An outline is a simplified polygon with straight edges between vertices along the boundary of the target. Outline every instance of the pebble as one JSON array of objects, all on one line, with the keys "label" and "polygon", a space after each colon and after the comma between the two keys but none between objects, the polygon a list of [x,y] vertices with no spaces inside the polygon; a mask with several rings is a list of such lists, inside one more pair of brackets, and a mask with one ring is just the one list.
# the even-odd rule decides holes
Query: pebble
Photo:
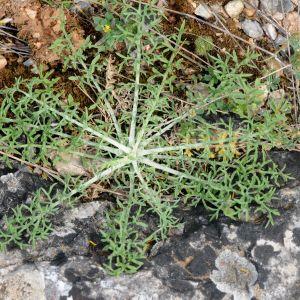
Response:
[{"label": "pebble", "polygon": [[277,32],[275,26],[273,24],[269,23],[268,23],[264,25],[263,28],[268,37],[272,39],[273,40],[275,40],[277,36]]},{"label": "pebble", "polygon": [[277,13],[273,14],[273,16],[272,16],[275,20],[280,21],[284,19],[284,14],[279,12],[275,12]]},{"label": "pebble", "polygon": [[258,8],[259,4],[259,0],[248,0],[247,2],[246,0],[245,7],[247,8],[251,8],[255,7],[253,8]]},{"label": "pebble", "polygon": [[268,67],[268,71],[276,71],[275,75],[279,77],[283,75],[282,65],[276,60],[277,59],[272,58],[266,61]]},{"label": "pebble", "polygon": [[256,11],[256,9],[251,7],[247,7],[249,8],[246,8],[245,7],[244,12],[247,17],[253,17],[255,15]]},{"label": "pebble", "polygon": [[277,10],[282,13],[286,13],[290,12],[294,10],[294,6],[291,0],[280,0],[278,1]]},{"label": "pebble", "polygon": [[285,97],[285,93],[284,89],[279,89],[274,91],[269,94],[269,98],[274,100],[275,102],[279,104],[283,101]]},{"label": "pebble", "polygon": [[74,5],[75,6],[71,7],[71,11],[76,12],[94,13],[94,9],[89,1],[78,0],[74,0]]},{"label": "pebble", "polygon": [[196,8],[195,10],[195,14],[198,16],[203,18],[206,19],[206,20],[211,18],[212,16],[213,18],[213,14],[211,10],[207,5],[203,4],[199,4]]},{"label": "pebble", "polygon": [[291,0],[265,0],[261,1],[261,9],[267,13],[272,15],[276,13],[276,12],[285,13],[291,12],[294,8],[294,6]]},{"label": "pebble", "polygon": [[246,16],[251,18],[252,17],[255,15],[258,8],[259,2],[259,0],[249,0],[245,2],[245,6],[244,13]]},{"label": "pebble", "polygon": [[241,24],[243,31],[250,37],[256,39],[258,39],[262,37],[264,33],[262,28],[260,24],[256,21],[252,21],[252,20],[245,19]]},{"label": "pebble", "polygon": [[4,69],[6,67],[7,63],[7,62],[6,58],[2,55],[0,55],[0,70]]},{"label": "pebble", "polygon": [[297,12],[294,12],[287,14],[286,18],[283,21],[284,28],[286,29],[289,34],[293,34],[299,32],[300,32],[300,16]]},{"label": "pebble", "polygon": [[244,8],[244,4],[243,1],[239,0],[235,0],[228,2],[224,7],[227,14],[232,18],[238,18],[241,13],[242,12]]},{"label": "pebble", "polygon": [[25,10],[25,11],[28,17],[33,20],[35,19],[37,15],[37,11],[35,10],[34,10],[28,8],[26,9]]},{"label": "pebble", "polygon": [[274,42],[277,47],[278,47],[287,43],[287,38],[279,34],[275,40]]},{"label": "pebble", "polygon": [[215,3],[217,4],[212,4],[210,7],[212,11],[216,14],[222,15],[227,18],[228,16],[225,11],[223,6],[221,4]]}]

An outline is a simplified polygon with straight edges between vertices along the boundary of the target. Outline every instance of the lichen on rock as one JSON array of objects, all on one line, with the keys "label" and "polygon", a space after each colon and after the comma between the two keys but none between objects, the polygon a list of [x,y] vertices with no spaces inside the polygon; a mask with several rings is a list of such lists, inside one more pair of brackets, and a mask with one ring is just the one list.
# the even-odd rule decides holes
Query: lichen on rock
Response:
[{"label": "lichen on rock", "polygon": [[227,250],[222,251],[216,260],[215,264],[218,270],[214,270],[211,275],[211,279],[216,285],[219,290],[225,293],[233,294],[235,300],[250,300],[252,295],[251,294],[251,288],[255,283],[258,277],[258,274],[254,265],[245,258],[230,250],[226,249]]}]

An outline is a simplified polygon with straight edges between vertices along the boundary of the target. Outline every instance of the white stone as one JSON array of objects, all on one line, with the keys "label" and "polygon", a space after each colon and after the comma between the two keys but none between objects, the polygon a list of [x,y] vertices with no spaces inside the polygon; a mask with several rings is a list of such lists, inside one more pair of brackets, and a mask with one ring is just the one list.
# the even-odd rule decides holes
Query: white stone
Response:
[{"label": "white stone", "polygon": [[208,6],[204,4],[200,4],[200,6],[199,4],[195,10],[195,13],[196,15],[201,17],[205,19],[208,19],[212,17],[213,15],[212,11],[211,10]]},{"label": "white stone", "polygon": [[60,160],[54,163],[55,168],[60,174],[76,176],[85,175],[87,175],[87,172],[83,165],[81,158],[79,155],[65,153],[61,153],[60,155],[59,153]]},{"label": "white stone", "polygon": [[0,299],[13,300],[17,299],[40,300],[46,300],[45,293],[45,286],[44,277],[42,273],[32,265],[24,265],[12,272],[6,276],[3,276],[0,280],[0,288],[1,294]]},{"label": "white stone", "polygon": [[294,8],[291,0],[262,0],[261,3],[261,8],[265,13],[273,15],[274,14],[278,12],[283,13],[287,13],[292,11],[293,9]]},{"label": "white stone", "polygon": [[4,69],[7,64],[7,62],[6,58],[2,55],[0,55],[0,70]]},{"label": "white stone", "polygon": [[269,23],[268,23],[264,25],[263,28],[268,37],[272,39],[273,40],[275,40],[277,36],[277,32],[275,26],[273,24]]},{"label": "white stone", "polygon": [[279,34],[276,39],[275,41],[275,45],[278,47],[287,43],[287,38]]},{"label": "white stone", "polygon": [[284,14],[279,12],[277,12],[272,16],[275,20],[280,21],[284,19]]},{"label": "white stone", "polygon": [[228,15],[232,18],[238,18],[242,11],[243,11],[244,7],[244,5],[243,1],[239,0],[235,0],[228,2],[225,6],[225,10]]},{"label": "white stone", "polygon": [[34,20],[35,19],[37,15],[37,11],[29,9],[28,7],[26,10],[25,8],[26,13],[30,19]]},{"label": "white stone", "polygon": [[256,21],[254,21],[246,19],[242,22],[241,21],[242,28],[245,33],[250,37],[256,39],[258,39],[262,37],[264,33],[262,28],[258,22]]}]

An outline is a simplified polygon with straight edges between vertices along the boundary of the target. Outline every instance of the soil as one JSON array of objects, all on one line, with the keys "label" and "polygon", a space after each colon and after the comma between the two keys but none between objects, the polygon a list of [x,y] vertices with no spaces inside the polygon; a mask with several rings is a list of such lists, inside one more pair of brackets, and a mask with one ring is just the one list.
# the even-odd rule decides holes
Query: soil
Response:
[{"label": "soil", "polygon": [[27,68],[22,64],[18,63],[17,59],[19,59],[15,56],[11,56],[8,60],[9,61],[8,66],[4,69],[0,71],[0,89],[4,88],[5,87],[10,86],[15,82],[16,78],[20,77],[25,78],[32,76],[32,75],[28,68]]},{"label": "soil", "polygon": [[[215,52],[218,53],[227,51],[229,52],[236,51],[241,58],[244,54],[244,50],[251,46],[253,40],[243,33],[238,22],[231,18],[220,16],[220,19],[225,27],[231,34],[241,38],[250,43],[251,44],[243,43],[227,33],[219,31],[209,25],[205,24],[205,20],[203,20],[199,17],[197,18],[194,14],[195,9],[192,4],[193,1],[188,0],[173,0],[169,2],[169,9],[182,13],[186,13],[195,17],[194,19],[184,17],[179,14],[170,12],[169,18],[164,27],[165,31],[169,33],[173,32],[175,28],[179,27],[183,20],[185,20],[188,34],[188,39],[192,44],[198,36],[210,36],[213,40],[214,44],[217,45]],[[270,51],[274,51],[274,49],[266,37],[259,41],[258,40],[258,45]],[[230,1],[218,0],[207,0],[202,3],[213,4],[219,4],[223,6]],[[211,22],[224,30],[219,22]],[[170,26],[171,22],[174,26]],[[261,68],[260,64],[259,68]]]},{"label": "soil", "polygon": [[56,40],[63,34],[62,29],[63,25],[61,21],[62,17],[65,17],[66,23],[66,29],[70,36],[75,51],[83,43],[83,31],[79,26],[77,20],[68,11],[41,5],[40,1],[36,0],[17,1],[13,0],[0,0],[0,4],[2,8],[0,15],[0,19],[4,17],[12,18],[14,25],[19,29],[18,37],[27,41],[31,49],[33,57],[37,63],[46,63],[54,64],[60,61],[60,57],[49,48],[53,43]]}]

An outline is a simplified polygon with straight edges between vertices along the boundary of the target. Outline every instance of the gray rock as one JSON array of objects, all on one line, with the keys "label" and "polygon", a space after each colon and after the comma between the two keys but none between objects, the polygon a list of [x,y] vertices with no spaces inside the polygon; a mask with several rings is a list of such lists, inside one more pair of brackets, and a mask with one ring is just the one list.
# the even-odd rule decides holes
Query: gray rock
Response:
[{"label": "gray rock", "polygon": [[269,23],[268,23],[264,25],[263,28],[265,32],[270,39],[275,40],[277,36],[277,32],[275,26],[273,24]]},{"label": "gray rock", "polygon": [[259,0],[248,0],[246,1],[245,2],[245,7],[247,8],[251,8],[253,7],[258,8],[259,4]]},{"label": "gray rock", "polygon": [[238,18],[241,13],[242,12],[244,8],[244,4],[243,1],[239,0],[233,0],[229,2],[224,7],[227,14],[232,18]]},{"label": "gray rock", "polygon": [[199,4],[196,8],[194,13],[198,16],[203,18],[206,19],[206,20],[211,18],[212,16],[213,18],[213,14],[211,10],[208,5],[204,4],[200,3],[202,4]]},{"label": "gray rock", "polygon": [[261,9],[265,12],[272,15],[276,13],[276,12],[285,13],[291,12],[294,8],[293,4],[291,0],[265,0],[261,1]]},{"label": "gray rock", "polygon": [[11,272],[4,276],[0,279],[0,283],[1,299],[10,300],[20,299],[37,300],[46,300],[45,293],[45,284],[44,277],[43,273],[33,266],[35,265],[24,264],[26,265],[21,266],[12,272]]},{"label": "gray rock", "polygon": [[246,299],[250,299],[255,294],[252,290],[255,283],[258,277],[258,274],[253,264],[249,262],[246,258],[242,257],[236,253],[226,249],[217,258],[215,263],[218,271],[214,270],[210,277],[220,291],[233,295],[235,300]]},{"label": "gray rock", "polygon": [[250,19],[245,19],[242,23],[241,21],[242,28],[245,33],[250,37],[256,39],[258,39],[262,37],[264,33],[262,28],[260,24],[256,21],[248,20]]},{"label": "gray rock", "polygon": [[279,34],[275,40],[274,42],[277,47],[281,46],[287,43],[287,38]]},{"label": "gray rock", "polygon": [[[210,217],[202,206],[180,212],[184,225],[184,230],[180,236],[175,236],[162,243],[158,243],[156,249],[140,271],[136,274],[111,277],[104,270],[102,266],[107,254],[102,252],[102,246],[98,228],[104,221],[103,216],[109,203],[104,201],[98,201],[81,204],[77,207],[56,216],[55,230],[48,239],[37,243],[36,249],[26,249],[22,251],[15,249],[0,254],[0,299],[10,300],[21,299],[35,300],[86,299],[92,300],[101,299],[122,299],[213,300],[230,299],[232,294],[239,299],[248,299],[252,296],[260,300],[280,300],[285,299],[294,300],[299,299],[300,237],[300,152],[282,154],[282,150],[277,157],[280,166],[287,165],[287,169],[297,179],[279,191],[280,205],[273,205],[280,210],[281,216],[275,218],[275,225],[266,227],[266,223],[248,222],[233,222],[224,217],[214,222],[209,221]],[[32,182],[34,177],[32,173],[16,171],[12,173],[19,178],[20,183],[13,185],[17,188],[8,192],[8,180],[0,181],[0,190],[2,194],[17,198],[16,203],[26,202],[24,182]],[[92,240],[97,246],[88,246],[88,240]],[[1,175],[8,174],[0,168]]]},{"label": "gray rock", "polygon": [[45,186],[45,181],[35,174],[31,174],[29,170],[25,167],[23,167],[18,170],[8,171],[3,174],[0,178],[0,221],[4,214],[9,213],[16,205],[24,203],[27,199],[30,194],[39,188]]},{"label": "gray rock", "polygon": [[94,13],[94,9],[89,1],[79,0],[74,0],[74,5],[71,7],[71,11],[76,12],[82,12],[90,14]]}]

